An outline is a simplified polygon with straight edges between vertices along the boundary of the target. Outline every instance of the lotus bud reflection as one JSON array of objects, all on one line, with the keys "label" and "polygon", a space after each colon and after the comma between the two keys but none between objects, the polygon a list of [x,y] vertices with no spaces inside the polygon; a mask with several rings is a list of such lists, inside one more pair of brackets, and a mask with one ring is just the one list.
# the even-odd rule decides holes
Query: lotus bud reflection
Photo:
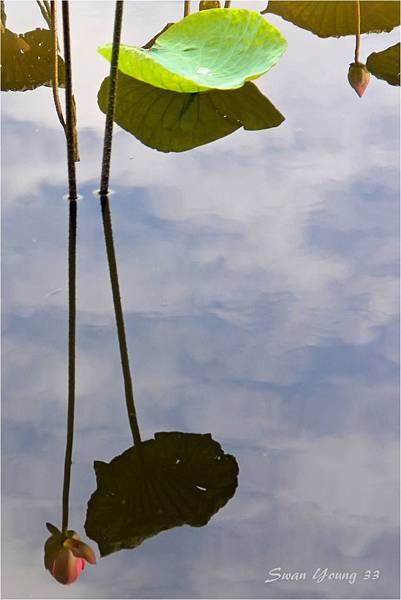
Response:
[{"label": "lotus bud reflection", "polygon": [[350,64],[348,75],[348,80],[352,88],[355,90],[359,97],[362,97],[369,83],[370,78],[370,74],[365,65],[359,62],[355,62]]},{"label": "lotus bud reflection", "polygon": [[71,584],[79,577],[87,561],[91,564],[96,564],[96,559],[95,554],[91,547],[81,541],[79,536],[74,530],[69,530],[64,533],[60,531],[53,525],[47,523],[46,525],[52,536],[46,541],[44,551],[45,555],[44,559],[45,567],[59,583],[66,584]]}]

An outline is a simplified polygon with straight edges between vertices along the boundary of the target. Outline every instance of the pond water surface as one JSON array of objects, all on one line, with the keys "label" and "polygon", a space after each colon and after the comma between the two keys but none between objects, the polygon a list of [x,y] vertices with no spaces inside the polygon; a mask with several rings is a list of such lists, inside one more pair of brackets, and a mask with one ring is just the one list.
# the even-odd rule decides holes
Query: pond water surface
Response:
[{"label": "pond water surface", "polygon": [[[362,100],[349,86],[346,75],[355,50],[353,37],[321,39],[273,15],[268,17],[287,37],[289,48],[278,65],[256,83],[287,119],[277,128],[261,131],[238,131],[211,144],[183,153],[157,153],[116,125],[113,148],[111,210],[139,422],[144,440],[167,429],[211,434],[239,463],[239,486],[233,498],[202,528],[181,526],[152,537],[133,550],[122,550],[97,561],[71,587],[60,586],[43,568],[43,544],[48,535],[44,523],[60,521],[66,419],[67,353],[67,238],[68,218],[65,139],[53,107],[50,88],[3,95],[3,595],[8,598],[395,598],[399,595],[398,400],[398,343],[399,138],[398,89],[373,77]],[[99,183],[104,117],[97,104],[97,92],[110,67],[95,48],[112,40],[113,2],[71,2],[74,77],[80,147],[78,225],[78,300],[76,422],[70,509],[70,526],[83,535],[87,501],[96,486],[93,460],[109,461],[130,446],[113,309],[98,199],[93,193]],[[130,1],[125,6],[123,41],[140,45],[182,14],[182,3]],[[44,26],[35,2],[7,2],[7,26],[17,32]],[[399,41],[397,32],[361,37],[363,57]],[[357,572],[356,582],[312,579],[314,571],[327,568],[331,572]],[[287,572],[307,572],[306,580],[264,582],[276,566]],[[265,3],[249,1],[248,6],[261,11]],[[375,580],[363,576],[368,571],[381,571]]]}]

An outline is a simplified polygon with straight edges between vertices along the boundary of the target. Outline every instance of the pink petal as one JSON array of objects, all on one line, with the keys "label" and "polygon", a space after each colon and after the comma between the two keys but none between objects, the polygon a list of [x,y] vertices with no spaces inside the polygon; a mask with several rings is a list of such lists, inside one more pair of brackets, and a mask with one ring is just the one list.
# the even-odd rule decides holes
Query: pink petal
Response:
[{"label": "pink petal", "polygon": [[362,97],[368,85],[369,81],[366,81],[362,83],[358,83],[354,85],[354,89],[360,98],[361,97]]},{"label": "pink petal", "polygon": [[64,547],[59,552],[51,567],[51,572],[57,581],[63,584],[71,584],[78,578],[83,568],[84,561],[75,557],[69,549]]},{"label": "pink petal", "polygon": [[86,562],[85,559],[81,558],[77,558],[77,561],[81,561],[81,571],[83,571],[85,567]]}]

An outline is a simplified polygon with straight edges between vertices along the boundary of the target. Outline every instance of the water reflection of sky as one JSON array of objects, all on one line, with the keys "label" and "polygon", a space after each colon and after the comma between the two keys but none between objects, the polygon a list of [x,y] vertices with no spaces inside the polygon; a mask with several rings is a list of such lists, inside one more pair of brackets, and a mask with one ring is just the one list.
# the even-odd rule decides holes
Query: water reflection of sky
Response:
[{"label": "water reflection of sky", "polygon": [[[391,598],[398,595],[398,244],[398,90],[373,78],[363,100],[359,100],[345,79],[353,54],[352,38],[322,40],[271,16],[289,39],[289,49],[279,66],[257,83],[287,118],[281,128],[259,132],[238,132],[213,144],[179,155],[165,155],[148,149],[117,127],[114,146],[112,212],[140,422],[145,440],[159,430],[210,432],[240,463],[240,485],[234,499],[203,529],[185,527],[162,533],[136,549],[108,556],[70,588],[59,587],[42,568],[45,521],[59,521],[66,410],[66,236],[67,222],[65,148],[48,89],[3,96],[3,311],[4,401],[3,408],[4,596],[12,598],[152,597]],[[72,488],[71,527],[83,530],[87,498],[94,489],[93,459],[108,460],[128,447],[130,439],[126,417],[99,207],[91,192],[97,186],[104,118],[96,106],[96,92],[109,67],[94,49],[111,38],[112,3],[73,2],[72,27],[75,38],[74,69],[81,139],[79,231],[77,422]],[[174,2],[129,2],[126,7],[124,41],[146,41],[169,20],[180,17],[181,6]],[[377,582],[337,583],[263,583],[269,569],[280,565],[286,571],[349,570],[381,569],[381,577]],[[41,25],[36,3],[7,3],[10,28],[21,32]],[[362,37],[362,56],[391,45],[398,35]]]}]

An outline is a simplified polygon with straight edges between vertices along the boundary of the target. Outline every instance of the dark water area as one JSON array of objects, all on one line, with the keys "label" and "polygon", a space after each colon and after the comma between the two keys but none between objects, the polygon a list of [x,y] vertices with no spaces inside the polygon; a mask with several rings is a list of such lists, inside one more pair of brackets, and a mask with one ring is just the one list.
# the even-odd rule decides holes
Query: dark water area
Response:
[{"label": "dark water area", "polygon": [[[288,49],[276,67],[254,82],[286,118],[279,127],[258,131],[239,130],[211,143],[180,153],[164,153],[148,147],[117,125],[114,130],[110,205],[138,417],[143,441],[162,431],[209,433],[239,464],[238,489],[205,527],[178,526],[145,540],[141,545],[100,558],[96,544],[84,532],[87,502],[96,487],[93,460],[109,462],[132,444],[126,413],[114,314],[98,198],[93,192],[98,188],[105,116],[98,107],[97,93],[110,68],[95,47],[111,41],[115,3],[75,1],[71,3],[72,62],[81,160],[77,165],[78,201],[76,397],[75,431],[70,500],[70,526],[96,549],[97,566],[88,565],[73,586],[60,586],[43,567],[43,545],[48,535],[45,522],[60,522],[67,405],[67,265],[68,215],[65,137],[55,114],[50,88],[2,93],[2,231],[3,383],[2,432],[3,598],[397,598],[399,588],[399,89],[373,77],[362,99],[346,81],[356,42],[352,36],[322,39],[272,14],[266,17],[287,37]],[[170,22],[182,18],[181,1],[126,1],[122,37],[125,43],[143,44]],[[7,1],[7,27],[20,32],[44,26],[36,2]],[[391,32],[361,36],[362,59],[399,41],[399,29]],[[271,568],[288,573],[306,572],[305,579],[266,582]],[[317,569],[356,574],[355,581],[312,577]],[[263,1],[233,4],[262,11]]]}]

